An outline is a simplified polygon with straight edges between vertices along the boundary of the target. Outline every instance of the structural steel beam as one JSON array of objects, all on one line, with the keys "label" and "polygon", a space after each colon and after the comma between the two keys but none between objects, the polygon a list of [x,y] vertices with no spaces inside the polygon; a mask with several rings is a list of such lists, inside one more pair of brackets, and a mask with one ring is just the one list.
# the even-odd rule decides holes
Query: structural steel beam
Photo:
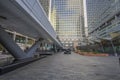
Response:
[{"label": "structural steel beam", "polygon": [[43,39],[39,39],[39,40],[34,43],[36,44],[32,44],[34,45],[25,52],[21,49],[9,35],[0,25],[0,43],[9,51],[12,56],[15,56],[13,57],[17,60],[20,60],[28,58],[34,57],[35,52],[38,47],[40,47],[40,43],[41,43]]},{"label": "structural steel beam", "polygon": [[22,51],[22,50],[15,42],[4,29],[0,26],[0,43],[9,51],[11,55],[15,57],[15,59],[19,60],[24,59],[27,57],[25,52]]},{"label": "structural steel beam", "polygon": [[40,45],[41,41],[36,41],[34,45],[26,51],[27,55],[27,57],[33,57],[34,55],[34,53],[39,46],[40,48]]}]

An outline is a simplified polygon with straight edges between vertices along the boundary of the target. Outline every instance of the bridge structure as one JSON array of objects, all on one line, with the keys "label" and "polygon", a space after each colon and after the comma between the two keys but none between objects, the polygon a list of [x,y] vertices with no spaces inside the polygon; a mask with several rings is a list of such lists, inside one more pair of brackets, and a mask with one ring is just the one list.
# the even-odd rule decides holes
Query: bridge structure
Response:
[{"label": "bridge structure", "polygon": [[[56,32],[55,32],[46,15],[46,14],[43,9],[39,1],[37,0],[0,0],[0,42],[7,50],[15,59],[15,60],[19,62],[19,61],[23,61],[27,60],[28,61],[34,58],[35,51],[39,48],[41,44],[43,44],[42,47],[46,46],[44,45],[46,44],[53,47],[55,51],[56,50],[62,48],[62,44],[60,42],[57,38]],[[6,31],[6,30],[13,31],[29,37],[33,38],[35,41],[33,45],[26,51],[23,51],[15,42]]]}]

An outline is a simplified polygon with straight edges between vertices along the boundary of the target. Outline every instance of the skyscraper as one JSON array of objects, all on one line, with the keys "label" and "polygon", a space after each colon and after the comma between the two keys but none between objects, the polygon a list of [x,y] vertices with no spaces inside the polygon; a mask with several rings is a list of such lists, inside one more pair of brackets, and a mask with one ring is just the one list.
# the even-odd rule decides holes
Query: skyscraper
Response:
[{"label": "skyscraper", "polygon": [[[82,44],[84,35],[84,17],[83,4],[83,0],[51,0],[51,13],[50,13],[51,15],[49,16],[55,15],[54,18],[54,24],[53,24],[55,27],[55,31],[56,29],[57,34],[59,37],[61,41],[65,47],[73,47],[74,45],[78,45]],[[56,14],[53,14],[54,13]]]}]

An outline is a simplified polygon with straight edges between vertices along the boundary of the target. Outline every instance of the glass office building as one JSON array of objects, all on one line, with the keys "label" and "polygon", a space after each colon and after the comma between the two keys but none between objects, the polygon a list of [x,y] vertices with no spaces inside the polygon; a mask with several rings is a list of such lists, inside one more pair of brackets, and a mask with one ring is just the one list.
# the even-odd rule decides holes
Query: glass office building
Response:
[{"label": "glass office building", "polygon": [[56,30],[57,34],[59,37],[61,41],[65,47],[72,47],[76,46],[81,45],[84,39],[83,38],[85,33],[83,32],[85,32],[84,29],[84,17],[83,4],[83,0],[51,0],[51,11],[50,20],[52,24],[53,25],[55,30]]},{"label": "glass office building", "polygon": [[[113,7],[115,0],[86,0],[87,14],[88,29],[89,38],[92,40],[95,40],[97,38],[95,37],[100,37],[101,36],[101,38],[103,33],[103,35],[106,33],[104,31],[106,30],[102,31],[98,31],[100,30],[100,25],[102,28],[103,24],[102,26],[103,23],[107,24],[105,19],[106,19],[111,15],[109,14],[113,14],[111,13],[115,11],[112,11],[116,9],[110,9]],[[107,37],[107,36],[103,36],[106,37]],[[102,34],[100,35],[98,34]]]},{"label": "glass office building", "polygon": [[[105,52],[113,54],[116,50],[116,53],[120,53],[120,0],[86,0],[87,12],[88,23],[89,35],[89,40],[92,41],[90,40],[94,41],[94,44],[97,40],[100,44],[102,44],[104,48],[103,48]],[[112,45],[114,46],[111,46]]]}]

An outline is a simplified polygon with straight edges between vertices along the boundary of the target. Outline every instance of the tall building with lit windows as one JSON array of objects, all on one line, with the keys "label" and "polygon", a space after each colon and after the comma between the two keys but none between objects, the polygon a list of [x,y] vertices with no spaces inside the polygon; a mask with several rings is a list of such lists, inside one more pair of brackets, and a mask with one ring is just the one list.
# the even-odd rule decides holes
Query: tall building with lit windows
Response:
[{"label": "tall building with lit windows", "polygon": [[[50,14],[51,18],[50,16],[50,22],[51,20],[51,19],[55,19],[51,21],[54,21],[54,23],[52,22],[55,27],[56,32],[64,46],[67,47],[72,47],[81,45],[83,43],[84,39],[83,40],[84,34],[84,17],[83,4],[83,0],[51,0],[51,9]],[[54,14],[54,18],[52,17]]]}]

